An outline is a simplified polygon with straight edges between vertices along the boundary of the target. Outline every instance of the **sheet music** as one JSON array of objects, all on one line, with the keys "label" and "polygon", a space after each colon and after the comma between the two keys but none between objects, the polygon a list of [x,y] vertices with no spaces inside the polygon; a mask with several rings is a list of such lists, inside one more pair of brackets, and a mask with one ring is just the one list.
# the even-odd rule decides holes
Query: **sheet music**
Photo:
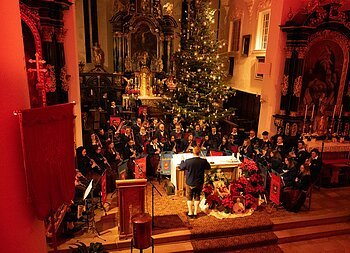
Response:
[{"label": "sheet music", "polygon": [[84,193],[83,201],[84,200],[85,200],[91,191],[92,189],[93,184],[92,186],[93,180],[94,179],[92,179],[89,184]]}]

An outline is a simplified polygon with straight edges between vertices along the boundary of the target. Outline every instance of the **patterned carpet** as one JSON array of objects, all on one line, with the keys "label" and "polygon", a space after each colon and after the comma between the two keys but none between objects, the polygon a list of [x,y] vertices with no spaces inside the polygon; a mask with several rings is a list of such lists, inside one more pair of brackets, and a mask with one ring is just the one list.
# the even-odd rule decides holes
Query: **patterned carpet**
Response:
[{"label": "patterned carpet", "polygon": [[190,224],[191,228],[192,238],[202,238],[214,236],[220,236],[237,235],[261,231],[266,231],[271,230],[273,225],[268,216],[265,212],[254,212],[253,215],[241,218],[229,219],[224,219],[220,220],[214,217],[205,215],[201,216],[197,219],[193,220],[190,220]]},{"label": "patterned carpet", "polygon": [[[170,229],[176,230],[187,229],[191,230],[191,242],[195,252],[265,252],[282,252],[277,245],[277,238],[272,232],[272,223],[269,217],[281,216],[285,214],[282,210],[269,210],[270,214],[264,210],[255,212],[250,216],[242,218],[220,220],[214,217],[200,213],[197,219],[188,219],[186,215],[187,211],[186,198],[174,195],[167,195],[164,189],[164,183],[159,183],[155,180],[153,183],[162,196],[160,196],[158,192],[154,191],[155,228],[153,232],[157,233],[162,230],[162,231]],[[152,208],[151,204],[152,192],[152,187],[148,183],[147,190],[147,204],[146,211],[151,213]]]}]

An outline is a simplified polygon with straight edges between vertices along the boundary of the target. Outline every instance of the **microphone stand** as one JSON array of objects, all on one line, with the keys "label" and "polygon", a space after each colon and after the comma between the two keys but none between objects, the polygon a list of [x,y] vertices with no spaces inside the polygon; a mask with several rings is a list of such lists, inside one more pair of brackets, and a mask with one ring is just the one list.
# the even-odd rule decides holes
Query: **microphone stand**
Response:
[{"label": "microphone stand", "polygon": [[162,195],[152,182],[150,178],[147,178],[148,182],[151,184],[152,188],[152,197],[151,201],[152,211],[152,228],[154,228],[154,190],[156,190],[156,191],[160,196],[161,198],[162,196]]}]

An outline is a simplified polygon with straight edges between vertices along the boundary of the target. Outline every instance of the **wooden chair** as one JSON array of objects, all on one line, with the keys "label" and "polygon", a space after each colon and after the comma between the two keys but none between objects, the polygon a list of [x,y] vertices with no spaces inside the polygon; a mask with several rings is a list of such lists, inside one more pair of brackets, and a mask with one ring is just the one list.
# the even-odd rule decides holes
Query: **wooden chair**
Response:
[{"label": "wooden chair", "polygon": [[312,194],[312,190],[314,186],[315,187],[313,183],[306,192],[306,198],[304,204],[305,208],[309,211],[311,207]]},{"label": "wooden chair", "polygon": [[223,152],[219,151],[210,151],[210,155],[213,156],[223,156]]}]

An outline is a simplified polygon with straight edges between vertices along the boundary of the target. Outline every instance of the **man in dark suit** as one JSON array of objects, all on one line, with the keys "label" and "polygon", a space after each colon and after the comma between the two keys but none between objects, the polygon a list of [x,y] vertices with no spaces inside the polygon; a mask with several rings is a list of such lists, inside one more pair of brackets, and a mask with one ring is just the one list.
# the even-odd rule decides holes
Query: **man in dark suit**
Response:
[{"label": "man in dark suit", "polygon": [[306,150],[305,148],[305,144],[304,141],[300,140],[299,142],[298,140],[298,149],[296,155],[296,159],[299,165],[301,165],[305,163],[306,159],[308,159],[310,155],[309,154]]},{"label": "man in dark suit", "polygon": [[260,141],[260,140],[256,135],[255,129],[254,131],[253,129],[249,131],[249,139],[251,144],[253,148],[254,149],[258,149]]},{"label": "man in dark suit", "polygon": [[[181,162],[180,166],[180,170],[186,170],[186,178],[187,190],[186,188],[187,197],[188,215],[191,219],[192,217],[196,218],[198,213],[201,193],[204,182],[204,178],[205,170],[210,170],[210,165],[207,160],[199,157],[200,149],[197,145],[193,150],[194,157]],[[194,209],[192,212],[193,200],[194,198]]]},{"label": "man in dark suit", "polygon": [[309,162],[311,178],[311,182],[313,183],[316,182],[317,179],[321,171],[322,166],[322,162],[320,156],[319,158],[319,153],[318,149],[315,149],[311,150],[311,156]]},{"label": "man in dark suit", "polygon": [[211,144],[211,147],[213,150],[217,150],[221,142],[221,137],[219,133],[217,133],[217,129],[214,125],[211,129],[211,133],[209,135],[209,140]]},{"label": "man in dark suit", "polygon": [[262,137],[263,137],[261,141],[260,140],[260,144],[259,148],[263,150],[268,150],[272,149],[272,144],[269,139],[269,133],[267,131],[263,131],[262,133]]}]

